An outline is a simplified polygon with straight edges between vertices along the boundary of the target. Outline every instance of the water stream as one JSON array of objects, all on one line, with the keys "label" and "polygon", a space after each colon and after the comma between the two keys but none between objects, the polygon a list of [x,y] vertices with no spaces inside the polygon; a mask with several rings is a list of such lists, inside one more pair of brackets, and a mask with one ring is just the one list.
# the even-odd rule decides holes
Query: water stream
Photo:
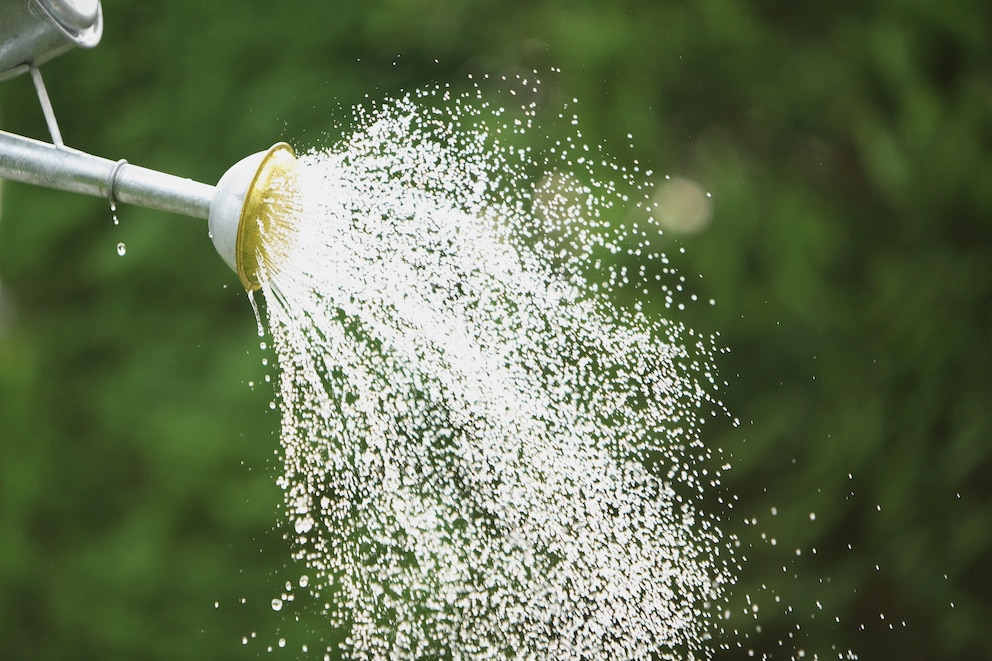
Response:
[{"label": "water stream", "polygon": [[[675,319],[684,281],[657,247],[661,232],[650,217],[649,174],[621,166],[583,143],[579,129],[541,151],[521,145],[536,127],[537,106],[526,101],[509,110],[490,104],[479,91],[457,96],[443,86],[363,109],[350,135],[330,148],[301,155],[291,224],[267,244],[280,246],[278,266],[265,280],[263,313],[278,362],[277,404],[281,412],[282,487],[294,556],[307,567],[307,585],[330,625],[348,631],[341,653],[356,659],[451,658],[641,659],[706,657],[735,564],[717,516],[702,506],[723,470],[699,436],[704,421],[722,408],[716,398],[715,343]],[[523,93],[538,83],[516,80]]]}]

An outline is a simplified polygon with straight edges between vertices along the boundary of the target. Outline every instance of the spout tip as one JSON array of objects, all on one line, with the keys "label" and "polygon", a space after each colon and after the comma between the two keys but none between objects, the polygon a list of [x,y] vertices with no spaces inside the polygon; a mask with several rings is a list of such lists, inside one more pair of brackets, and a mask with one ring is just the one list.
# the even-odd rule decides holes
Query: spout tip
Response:
[{"label": "spout tip", "polygon": [[247,290],[252,291],[260,288],[263,277],[274,272],[290,247],[293,227],[292,220],[295,198],[296,157],[291,147],[285,143],[277,143],[267,150],[247,157],[230,168],[219,181],[215,195],[210,205],[209,224],[211,237],[219,254],[236,273]]}]

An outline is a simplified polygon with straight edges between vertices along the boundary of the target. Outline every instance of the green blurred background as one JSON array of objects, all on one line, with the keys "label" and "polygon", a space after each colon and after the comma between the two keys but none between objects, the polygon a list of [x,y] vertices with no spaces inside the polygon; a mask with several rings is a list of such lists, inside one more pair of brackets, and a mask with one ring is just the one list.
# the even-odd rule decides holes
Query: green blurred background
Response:
[{"label": "green blurred background", "polygon": [[[98,49],[66,53],[43,68],[66,143],[85,151],[212,183],[233,162],[282,138],[299,147],[326,144],[347,127],[348,107],[436,82],[467,90],[467,73],[547,72],[541,107],[551,112],[575,96],[585,138],[619,157],[686,180],[714,195],[711,219],[666,239],[693,293],[717,304],[692,306],[681,318],[721,335],[725,401],[742,426],[718,418],[705,437],[735,465],[724,483],[737,498],[726,522],[748,560],[731,603],[733,629],[719,658],[859,655],[863,659],[992,659],[990,580],[992,403],[992,5],[977,0],[858,2],[407,0],[243,2],[104,0],[105,32]],[[0,234],[0,659],[202,659],[275,658],[318,657],[334,637],[300,598],[276,614],[268,603],[300,575],[278,526],[277,417],[267,406],[272,390],[250,385],[265,374],[254,318],[235,277],[216,256],[202,222],[124,206],[115,227],[105,201],[6,182],[3,186]],[[47,132],[28,77],[0,84],[0,127],[41,139]]]}]

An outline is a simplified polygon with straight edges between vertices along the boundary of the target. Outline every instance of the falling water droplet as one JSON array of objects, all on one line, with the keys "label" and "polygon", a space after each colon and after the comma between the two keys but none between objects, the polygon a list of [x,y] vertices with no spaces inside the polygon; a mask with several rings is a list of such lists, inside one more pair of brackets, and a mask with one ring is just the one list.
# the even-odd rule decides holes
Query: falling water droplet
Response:
[{"label": "falling water droplet", "polygon": [[126,253],[126,246],[124,242],[119,242],[117,245],[117,254],[120,256],[124,256]]},{"label": "falling water droplet", "polygon": [[273,611],[280,611],[283,606],[283,601],[278,598],[273,598],[271,602],[271,607]]}]

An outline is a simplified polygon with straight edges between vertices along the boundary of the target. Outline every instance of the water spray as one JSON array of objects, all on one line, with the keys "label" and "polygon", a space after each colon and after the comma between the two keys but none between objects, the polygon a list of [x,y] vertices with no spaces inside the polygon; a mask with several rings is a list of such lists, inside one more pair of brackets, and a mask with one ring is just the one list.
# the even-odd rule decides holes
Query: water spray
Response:
[{"label": "water spray", "polygon": [[[308,568],[296,585],[309,587],[330,627],[347,630],[339,646],[346,656],[365,659],[502,658],[508,649],[525,658],[606,658],[615,661],[709,657],[711,632],[719,627],[735,561],[716,517],[699,508],[705,490],[721,484],[699,430],[719,402],[712,397],[714,348],[691,328],[641,311],[613,306],[606,296],[628,299],[631,291],[673,293],[651,275],[672,272],[647,231],[606,220],[605,211],[625,208],[633,194],[647,210],[651,188],[624,168],[621,185],[546,180],[529,200],[522,196],[536,167],[581,165],[583,179],[597,181],[591,160],[570,153],[586,146],[569,138],[552,162],[534,160],[493,136],[522,130],[471,93],[452,97],[448,86],[438,86],[429,100],[454,104],[446,117],[409,95],[358,117],[359,128],[329,151],[296,157],[286,144],[247,157],[228,170],[215,187],[78,152],[62,144],[37,66],[62,50],[95,45],[102,25],[99,0],[0,0],[0,79],[30,71],[51,129],[52,145],[0,132],[0,176],[207,219],[216,249],[251,291],[265,277],[265,320],[276,358],[283,472],[279,476],[293,557]],[[537,102],[520,107],[530,128]],[[600,262],[605,249],[621,258],[615,265]],[[273,611],[288,607],[289,596],[272,599]],[[628,273],[626,257],[640,261],[641,269]]]},{"label": "water spray", "polygon": [[296,158],[291,146],[279,142],[267,150],[247,156],[226,171],[215,186],[133,165],[123,159],[112,161],[65,146],[39,68],[42,64],[74,47],[91,48],[99,44],[103,28],[103,15],[100,0],[0,0],[0,82],[27,73],[31,75],[52,139],[51,144],[0,130],[0,178],[106,198],[113,207],[121,202],[207,220],[214,247],[248,290],[258,290],[260,266],[272,269],[271,245],[264,241],[283,220],[290,198],[281,185],[294,173]]}]

